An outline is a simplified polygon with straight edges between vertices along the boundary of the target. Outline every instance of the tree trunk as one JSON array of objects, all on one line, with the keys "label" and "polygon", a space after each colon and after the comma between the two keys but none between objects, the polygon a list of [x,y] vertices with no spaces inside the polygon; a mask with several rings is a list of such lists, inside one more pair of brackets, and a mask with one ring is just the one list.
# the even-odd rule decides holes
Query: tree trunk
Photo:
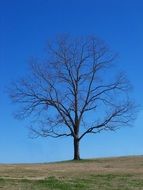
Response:
[{"label": "tree trunk", "polygon": [[76,138],[74,138],[74,160],[80,160],[80,156],[79,147],[79,140]]}]

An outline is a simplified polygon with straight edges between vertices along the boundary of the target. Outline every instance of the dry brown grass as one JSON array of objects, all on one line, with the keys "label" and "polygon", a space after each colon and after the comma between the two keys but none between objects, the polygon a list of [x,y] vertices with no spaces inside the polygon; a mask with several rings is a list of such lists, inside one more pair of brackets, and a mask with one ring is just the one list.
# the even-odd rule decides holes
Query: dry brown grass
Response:
[{"label": "dry brown grass", "polygon": [[89,160],[85,160],[78,162],[71,162],[73,161],[57,163],[43,164],[18,164],[4,165],[0,165],[0,178],[23,179],[43,179],[52,176],[63,178],[67,177],[69,178],[78,176],[82,176],[90,174],[104,174],[108,173],[115,174],[113,173],[120,174],[138,174],[142,176],[143,176],[143,156],[140,156],[136,157],[126,157],[112,158],[108,158]]},{"label": "dry brown grass", "polygon": [[109,158],[99,159],[83,160],[76,162],[70,161],[58,163],[44,164],[18,164],[4,165],[0,165],[0,189],[7,190],[58,190],[56,189],[63,190],[123,190],[143,190],[143,156],[136,157],[131,157]]}]

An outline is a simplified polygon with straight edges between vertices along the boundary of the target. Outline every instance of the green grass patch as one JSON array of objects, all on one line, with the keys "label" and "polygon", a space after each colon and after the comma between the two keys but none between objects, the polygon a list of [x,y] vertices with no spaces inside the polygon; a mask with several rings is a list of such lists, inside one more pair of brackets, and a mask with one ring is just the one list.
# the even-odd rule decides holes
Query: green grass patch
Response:
[{"label": "green grass patch", "polygon": [[139,177],[141,176],[136,176],[129,174],[121,175],[123,174],[102,174],[98,175],[94,174],[96,175],[90,175],[86,176],[83,178],[74,178],[70,179],[66,178],[57,178],[53,176],[50,177],[44,180],[31,180],[23,179],[19,180],[13,179],[0,179],[0,189],[22,190],[88,190],[138,190],[143,190],[143,179]]}]

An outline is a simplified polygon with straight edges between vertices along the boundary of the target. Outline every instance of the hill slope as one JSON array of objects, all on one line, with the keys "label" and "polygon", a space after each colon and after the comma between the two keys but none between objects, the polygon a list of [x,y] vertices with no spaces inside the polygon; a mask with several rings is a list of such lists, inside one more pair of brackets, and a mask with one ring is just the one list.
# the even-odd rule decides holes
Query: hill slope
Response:
[{"label": "hill slope", "polygon": [[0,189],[9,190],[7,189],[14,190],[20,190],[18,189],[25,190],[57,190],[55,189],[64,190],[81,190],[79,189],[85,190],[89,189],[94,190],[133,190],[143,190],[143,156],[139,156],[135,157],[128,157],[110,158],[83,160],[76,162],[71,161],[67,162],[56,163],[48,164],[22,164],[4,165],[0,165]]}]

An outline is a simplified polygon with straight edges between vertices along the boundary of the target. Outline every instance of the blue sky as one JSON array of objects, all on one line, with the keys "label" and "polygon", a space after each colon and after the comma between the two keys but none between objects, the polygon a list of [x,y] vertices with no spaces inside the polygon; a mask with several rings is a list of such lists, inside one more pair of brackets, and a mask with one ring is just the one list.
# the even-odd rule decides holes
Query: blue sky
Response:
[{"label": "blue sky", "polygon": [[[143,2],[139,0],[70,0],[0,0],[0,163],[29,162],[45,162],[59,160],[72,159],[72,139],[61,139],[57,140],[53,139],[30,139],[27,127],[28,120],[22,121],[18,121],[14,119],[12,114],[15,107],[11,103],[5,91],[6,86],[13,80],[22,76],[27,72],[27,68],[28,59],[32,56],[40,56],[44,55],[44,48],[48,39],[52,39],[59,34],[68,33],[74,36],[95,35],[106,41],[114,51],[120,53],[117,62],[118,67],[125,71],[134,88],[133,96],[139,104],[143,105],[143,29]],[[81,157],[100,157],[143,154],[143,111],[141,111],[132,128],[125,128],[115,132],[106,132],[93,136],[86,137],[81,143]]]}]

